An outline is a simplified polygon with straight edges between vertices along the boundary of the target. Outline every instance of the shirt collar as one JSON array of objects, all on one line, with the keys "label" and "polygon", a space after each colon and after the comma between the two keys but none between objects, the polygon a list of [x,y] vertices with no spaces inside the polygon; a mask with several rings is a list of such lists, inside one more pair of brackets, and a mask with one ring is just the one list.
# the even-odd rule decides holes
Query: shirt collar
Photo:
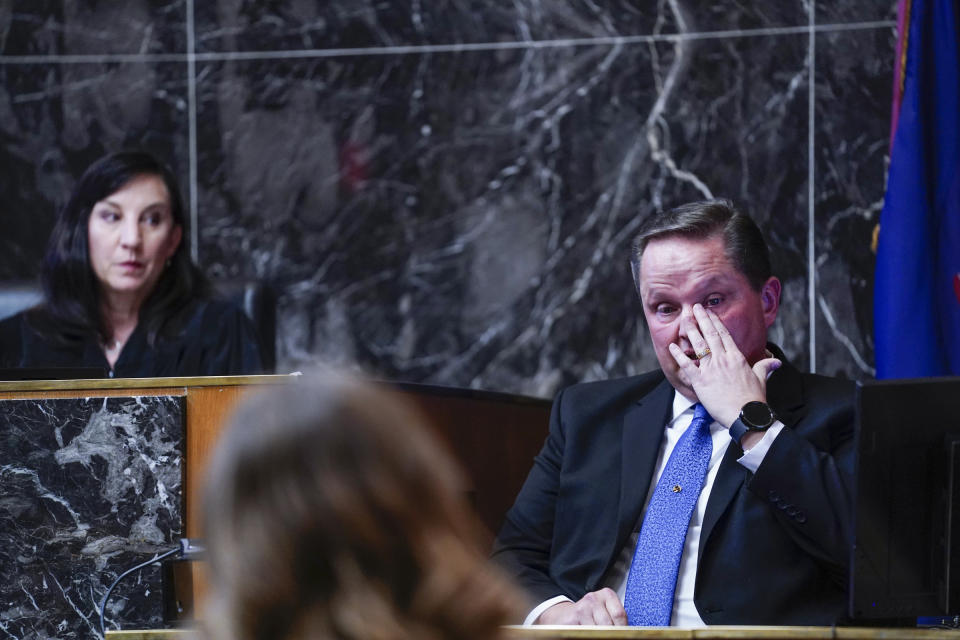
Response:
[{"label": "shirt collar", "polygon": [[688,399],[679,392],[675,391],[672,407],[672,417],[669,426],[674,426],[678,418],[687,411],[691,411],[695,403],[695,402]]}]

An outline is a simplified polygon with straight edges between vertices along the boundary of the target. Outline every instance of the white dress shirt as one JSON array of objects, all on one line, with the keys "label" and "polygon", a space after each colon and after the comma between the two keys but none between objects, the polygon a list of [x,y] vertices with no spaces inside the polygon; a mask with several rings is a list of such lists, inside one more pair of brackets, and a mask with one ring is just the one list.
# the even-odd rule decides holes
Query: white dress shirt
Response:
[{"label": "white dress shirt", "polygon": [[[715,421],[710,426],[713,448],[706,478],[689,525],[680,562],[675,593],[671,626],[693,627],[705,625],[696,608],[693,599],[699,548],[700,532],[708,500],[722,459],[731,440],[728,430]],[[614,589],[623,603],[626,584],[644,514],[661,475],[677,442],[692,422],[694,403],[675,391],[672,417],[664,429],[664,436],[655,471],[643,508],[641,516],[627,542],[600,585]],[[784,426],[780,421],[776,421],[753,448],[743,454],[737,461],[751,472],[756,471],[773,442]],[[546,609],[560,602],[571,601],[565,596],[560,595],[542,602],[528,614],[524,624],[533,624]]]}]

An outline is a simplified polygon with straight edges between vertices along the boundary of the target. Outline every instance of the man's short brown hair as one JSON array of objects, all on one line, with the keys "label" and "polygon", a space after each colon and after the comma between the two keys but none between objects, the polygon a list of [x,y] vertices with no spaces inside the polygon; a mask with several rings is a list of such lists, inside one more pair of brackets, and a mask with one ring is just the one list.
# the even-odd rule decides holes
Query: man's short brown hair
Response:
[{"label": "man's short brown hair", "polygon": [[640,265],[642,254],[650,241],[670,236],[704,239],[717,235],[723,236],[726,256],[756,290],[760,290],[772,274],[769,251],[760,229],[750,217],[738,211],[729,200],[717,199],[688,203],[667,211],[657,213],[647,221],[632,243],[630,260],[635,282],[639,282]]}]

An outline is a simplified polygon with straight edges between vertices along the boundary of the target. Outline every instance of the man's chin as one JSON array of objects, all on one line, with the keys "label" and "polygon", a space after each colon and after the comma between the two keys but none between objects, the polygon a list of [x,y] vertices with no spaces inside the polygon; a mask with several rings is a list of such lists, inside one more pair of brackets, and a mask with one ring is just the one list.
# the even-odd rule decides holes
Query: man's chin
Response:
[{"label": "man's chin", "polygon": [[697,395],[683,373],[678,370],[669,374],[665,374],[668,380],[675,390],[685,397],[695,402],[698,401]]}]

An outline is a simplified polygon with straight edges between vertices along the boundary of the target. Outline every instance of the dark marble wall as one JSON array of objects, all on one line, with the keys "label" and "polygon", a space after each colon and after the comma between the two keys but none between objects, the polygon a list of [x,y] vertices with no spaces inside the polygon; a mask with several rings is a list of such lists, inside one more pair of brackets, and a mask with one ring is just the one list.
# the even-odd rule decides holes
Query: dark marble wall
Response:
[{"label": "dark marble wall", "polygon": [[[0,635],[5,638],[99,638],[99,605],[109,585],[123,571],[177,545],[182,529],[182,467],[184,399],[179,397],[0,400],[0,576]],[[128,628],[160,627],[163,620],[160,569],[154,566],[128,577],[115,588],[104,614],[109,629],[119,624]]]},{"label": "dark marble wall", "polygon": [[655,365],[626,261],[630,237],[650,211],[706,196],[731,197],[755,216],[769,237],[785,297],[773,336],[799,366],[861,379],[872,375],[870,236],[882,203],[895,35],[893,0],[750,2],[728,0],[392,1],[131,0],[123,3],[37,2],[0,5],[0,217],[0,280],[24,279],[35,273],[54,211],[86,164],[104,152],[126,146],[146,146],[169,161],[181,177],[197,223],[192,242],[200,263],[214,277],[265,278],[280,291],[278,351],[281,372],[321,359],[361,367],[380,377],[550,396],[560,384],[645,371]]}]

